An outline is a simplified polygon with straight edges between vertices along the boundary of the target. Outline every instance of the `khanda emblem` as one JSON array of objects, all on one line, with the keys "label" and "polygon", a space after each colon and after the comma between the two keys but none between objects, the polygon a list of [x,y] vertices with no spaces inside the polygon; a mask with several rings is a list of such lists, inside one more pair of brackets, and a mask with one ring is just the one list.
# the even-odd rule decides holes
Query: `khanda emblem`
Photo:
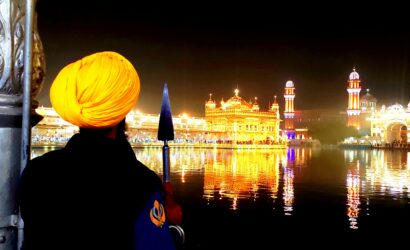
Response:
[{"label": "khanda emblem", "polygon": [[163,205],[156,200],[155,200],[152,208],[150,211],[150,218],[153,223],[158,227],[162,227],[166,220],[165,213]]}]

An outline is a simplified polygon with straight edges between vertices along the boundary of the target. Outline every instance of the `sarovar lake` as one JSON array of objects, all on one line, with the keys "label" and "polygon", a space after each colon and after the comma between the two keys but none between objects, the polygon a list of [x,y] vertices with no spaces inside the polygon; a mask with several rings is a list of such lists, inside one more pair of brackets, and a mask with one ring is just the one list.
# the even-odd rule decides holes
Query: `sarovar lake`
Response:
[{"label": "sarovar lake", "polygon": [[[177,201],[182,205],[184,216],[182,226],[187,234],[184,249],[242,249],[249,246],[271,249],[281,246],[295,247],[300,245],[306,247],[337,248],[341,246],[352,247],[359,245],[397,244],[405,246],[410,244],[410,152],[397,150],[346,150],[335,148],[290,148],[282,150],[247,150],[180,148],[171,148],[171,177]],[[138,159],[160,175],[162,175],[162,152],[160,148],[134,149]],[[43,154],[49,149],[33,149],[33,157]]]}]

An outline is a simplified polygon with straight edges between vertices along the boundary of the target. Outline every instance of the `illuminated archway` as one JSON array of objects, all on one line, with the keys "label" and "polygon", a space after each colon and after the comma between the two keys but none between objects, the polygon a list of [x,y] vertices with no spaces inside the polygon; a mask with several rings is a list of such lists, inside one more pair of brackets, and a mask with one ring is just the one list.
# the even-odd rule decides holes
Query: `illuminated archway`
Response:
[{"label": "illuminated archway", "polygon": [[390,143],[395,142],[402,143],[406,143],[407,141],[407,126],[405,123],[401,122],[391,122],[393,123],[389,123],[386,127],[386,132],[385,139],[386,137],[386,142]]},{"label": "illuminated archway", "polygon": [[392,142],[408,144],[410,136],[408,129],[410,122],[410,102],[406,109],[401,104],[397,104],[387,107],[387,108],[383,105],[380,110],[374,111],[372,115],[369,119],[371,122],[371,133],[372,137],[376,138],[380,138],[381,143],[394,143]]}]

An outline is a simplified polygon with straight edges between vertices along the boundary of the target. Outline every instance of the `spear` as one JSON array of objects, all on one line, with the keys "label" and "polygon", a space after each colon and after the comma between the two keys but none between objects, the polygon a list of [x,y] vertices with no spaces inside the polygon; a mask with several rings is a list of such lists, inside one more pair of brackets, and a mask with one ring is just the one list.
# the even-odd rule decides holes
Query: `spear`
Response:
[{"label": "spear", "polygon": [[[164,141],[164,146],[162,147],[163,153],[163,179],[164,183],[170,183],[170,156],[168,142],[170,140],[174,140],[174,131],[172,118],[169,97],[167,83],[164,84],[162,103],[160,117],[159,121],[158,136],[158,140]],[[174,243],[178,246],[182,246],[185,241],[185,233],[183,229],[178,225],[170,225],[169,228],[171,235],[173,235]]]},{"label": "spear", "polygon": [[163,94],[161,110],[159,122],[158,135],[158,140],[164,141],[164,146],[162,147],[163,153],[163,180],[165,183],[170,182],[170,158],[168,142],[170,140],[174,140],[174,131],[172,118],[169,97],[167,83],[164,84]]}]

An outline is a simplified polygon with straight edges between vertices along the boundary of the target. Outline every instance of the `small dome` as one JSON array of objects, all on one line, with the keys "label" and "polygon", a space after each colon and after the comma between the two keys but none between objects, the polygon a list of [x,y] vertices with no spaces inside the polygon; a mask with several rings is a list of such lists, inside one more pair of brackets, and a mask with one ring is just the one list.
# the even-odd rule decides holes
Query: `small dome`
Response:
[{"label": "small dome", "polygon": [[293,81],[290,80],[286,82],[286,88],[293,88],[294,86],[294,85]]},{"label": "small dome", "polygon": [[356,72],[355,68],[353,68],[353,72],[350,73],[349,78],[351,80],[359,80],[360,78],[359,74]]},{"label": "small dome", "polygon": [[238,89],[235,89],[235,96],[232,97],[225,102],[225,106],[228,107],[236,107],[236,108],[240,107],[251,108],[252,106],[252,104],[247,102],[242,98],[238,95],[239,91]]},{"label": "small dome", "polygon": [[377,102],[377,99],[372,95],[368,92],[360,98],[361,101],[372,102]]},{"label": "small dome", "polygon": [[399,113],[403,113],[404,111],[404,110],[403,106],[397,103],[387,108],[388,111],[390,112]]}]

